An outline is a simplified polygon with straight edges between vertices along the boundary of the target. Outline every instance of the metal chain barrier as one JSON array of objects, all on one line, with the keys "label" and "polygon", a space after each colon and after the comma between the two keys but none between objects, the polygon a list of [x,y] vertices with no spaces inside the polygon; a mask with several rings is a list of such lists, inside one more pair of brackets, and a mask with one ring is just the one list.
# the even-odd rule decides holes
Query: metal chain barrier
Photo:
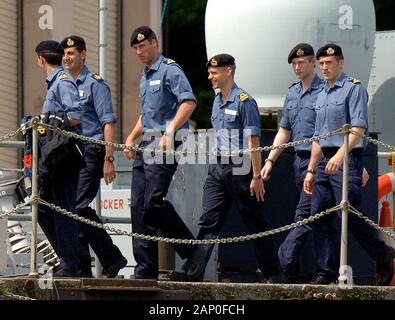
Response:
[{"label": "metal chain barrier", "polygon": [[167,237],[152,236],[131,232],[106,226],[102,224],[85,218],[61,208],[61,207],[38,198],[36,200],[38,203],[48,207],[56,212],[60,213],[73,219],[91,226],[105,230],[119,235],[123,235],[143,240],[154,241],[178,244],[203,245],[206,244],[221,244],[239,242],[253,240],[264,237],[273,235],[293,229],[311,223],[332,213],[340,209],[340,206],[336,206],[325,211],[316,214],[310,217],[286,226],[281,227],[258,233],[249,235],[225,238],[200,240],[185,239],[165,238]]},{"label": "metal chain barrier", "polygon": [[9,215],[18,213],[24,210],[23,209],[23,208],[28,206],[33,202],[29,201],[28,202],[21,204],[17,205],[16,207],[6,211],[5,212],[0,214],[0,219],[2,219]]},{"label": "metal chain barrier", "polygon": [[369,218],[362,213],[355,209],[354,207],[350,206],[349,207],[349,211],[356,215],[358,217],[363,220],[377,230],[389,236],[393,239],[395,240],[395,233],[385,229],[384,228],[379,226],[379,225]]},{"label": "metal chain barrier", "polygon": [[41,124],[39,125],[44,126],[50,130],[59,132],[66,137],[73,138],[89,143],[97,144],[123,150],[124,149],[128,149],[135,152],[151,152],[149,153],[160,152],[164,154],[173,155],[185,156],[189,155],[222,156],[226,157],[247,154],[251,152],[268,152],[277,149],[283,149],[311,143],[315,141],[323,140],[336,135],[341,134],[345,131],[341,128],[323,135],[296,141],[275,146],[268,146],[238,150],[227,151],[219,153],[211,151],[198,152],[197,150],[193,152],[189,151],[161,150],[161,149],[142,148],[137,146],[129,146],[122,144],[95,139],[83,136],[76,133],[56,128],[47,124]]},{"label": "metal chain barrier", "polygon": [[4,294],[4,296],[17,300],[26,300],[24,301],[31,300],[38,300],[36,299],[25,296],[18,295],[11,293],[8,292]]},{"label": "metal chain barrier", "polygon": [[21,126],[16,130],[10,132],[2,136],[0,136],[0,142],[6,140],[7,140],[21,133],[25,130],[32,128],[32,126],[25,128],[25,126]]}]

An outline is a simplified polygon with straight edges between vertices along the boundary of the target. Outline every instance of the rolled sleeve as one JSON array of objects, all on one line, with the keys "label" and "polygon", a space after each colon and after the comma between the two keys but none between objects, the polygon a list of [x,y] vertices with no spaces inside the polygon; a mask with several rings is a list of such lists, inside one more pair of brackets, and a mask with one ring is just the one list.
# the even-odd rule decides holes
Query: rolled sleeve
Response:
[{"label": "rolled sleeve", "polygon": [[176,96],[179,104],[180,104],[184,101],[189,100],[196,102],[196,100],[189,82],[184,73],[179,66],[175,65],[169,68],[168,73],[171,92]]},{"label": "rolled sleeve", "polygon": [[96,113],[101,124],[103,126],[108,123],[115,123],[117,120],[117,118],[113,111],[113,108],[110,88],[108,86],[103,80],[99,82],[95,82],[92,89],[93,98],[93,102]]},{"label": "rolled sleeve", "polygon": [[284,103],[283,109],[283,113],[280,122],[280,127],[290,131],[292,128],[289,118],[289,112],[287,108],[287,104],[288,100],[287,97]]},{"label": "rolled sleeve", "polygon": [[240,108],[241,119],[243,124],[243,128],[244,130],[248,130],[250,131],[250,135],[254,135],[261,136],[261,123],[260,119],[259,110],[256,104],[250,100],[247,101],[243,102],[242,101]]},{"label": "rolled sleeve", "polygon": [[361,85],[355,85],[351,90],[349,100],[349,106],[350,122],[351,126],[356,127],[361,127],[367,129],[368,127],[368,94],[366,88]]}]

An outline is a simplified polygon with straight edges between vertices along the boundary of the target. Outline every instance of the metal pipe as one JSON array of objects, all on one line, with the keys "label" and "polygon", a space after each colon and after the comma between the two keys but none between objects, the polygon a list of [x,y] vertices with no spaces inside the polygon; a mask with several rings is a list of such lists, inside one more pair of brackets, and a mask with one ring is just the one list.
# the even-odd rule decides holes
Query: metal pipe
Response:
[{"label": "metal pipe", "polygon": [[[35,202],[31,204],[32,208],[32,226],[31,249],[31,263],[30,272],[29,276],[38,277],[37,266],[37,226],[38,208],[38,204],[39,203]],[[32,130],[33,150],[32,149],[33,154],[32,171],[32,192],[31,199],[37,199],[38,193],[38,133],[37,128],[35,125]]]},{"label": "metal pipe", "polygon": [[391,159],[392,153],[390,152],[378,152],[377,155],[378,158],[381,159]]},{"label": "metal pipe", "polygon": [[100,0],[99,9],[99,29],[100,27],[99,36],[99,73],[102,78],[107,79],[107,51],[108,43],[107,30],[108,4],[108,0]]},{"label": "metal pipe", "polygon": [[18,148],[23,149],[25,144],[24,141],[3,141],[1,142],[0,143],[0,148]]},{"label": "metal pipe", "polygon": [[[99,3],[99,64],[99,73],[103,79],[107,79],[107,58],[108,38],[107,34],[108,16],[108,0],[100,0]],[[98,257],[95,253],[95,272],[96,278],[102,277],[102,266],[99,261]],[[100,187],[96,197],[96,212],[99,217],[101,217],[101,192]]]},{"label": "metal pipe", "polygon": [[344,142],[343,146],[344,148],[343,171],[342,199],[341,205],[343,205],[342,210],[341,235],[340,265],[339,272],[339,286],[347,286],[352,285],[352,275],[350,276],[347,264],[347,254],[348,232],[347,228],[348,224],[348,189],[349,177],[348,178],[349,171],[349,137],[351,126],[347,124],[343,126],[344,138]]}]

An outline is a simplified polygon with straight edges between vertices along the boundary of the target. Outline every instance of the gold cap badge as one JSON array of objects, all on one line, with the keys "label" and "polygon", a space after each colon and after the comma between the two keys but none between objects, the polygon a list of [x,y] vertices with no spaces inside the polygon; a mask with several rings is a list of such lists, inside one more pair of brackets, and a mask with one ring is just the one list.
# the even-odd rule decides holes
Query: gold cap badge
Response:
[{"label": "gold cap badge", "polygon": [[303,56],[305,52],[300,48],[299,50],[298,48],[298,51],[296,53],[297,56],[299,57]]},{"label": "gold cap badge", "polygon": [[210,65],[214,67],[216,67],[218,64],[217,60],[214,58],[212,58],[210,62]]},{"label": "gold cap badge", "polygon": [[74,45],[74,41],[70,38],[68,38],[67,43],[68,46],[73,46]]},{"label": "gold cap badge", "polygon": [[329,47],[326,51],[327,55],[332,55],[336,52],[335,51],[333,48]]},{"label": "gold cap badge", "polygon": [[137,36],[137,39],[139,42],[145,39],[145,38],[144,34],[139,33]]}]

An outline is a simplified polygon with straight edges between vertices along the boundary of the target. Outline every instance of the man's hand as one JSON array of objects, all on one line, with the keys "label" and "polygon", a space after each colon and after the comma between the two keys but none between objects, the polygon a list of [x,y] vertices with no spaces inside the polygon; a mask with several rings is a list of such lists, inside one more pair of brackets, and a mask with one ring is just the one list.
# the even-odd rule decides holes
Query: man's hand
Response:
[{"label": "man's hand", "polygon": [[[130,160],[133,159],[135,159],[136,155],[136,151],[133,151],[127,148],[126,147],[123,151],[125,157]],[[133,147],[135,146],[134,140],[129,138],[128,138],[125,143],[126,146]]]},{"label": "man's hand", "polygon": [[264,201],[264,196],[265,192],[264,185],[262,179],[252,179],[250,186],[250,195],[253,196],[255,195],[257,201]]},{"label": "man's hand", "polygon": [[329,160],[325,168],[325,172],[328,174],[332,174],[339,170],[343,163],[344,156],[342,152],[339,151]]},{"label": "man's hand", "polygon": [[115,178],[116,176],[115,167],[113,163],[113,162],[105,160],[104,163],[103,170],[104,180],[107,185],[111,183]]},{"label": "man's hand", "polygon": [[263,180],[264,181],[268,181],[270,178],[270,174],[272,170],[273,166],[272,162],[267,160],[264,166],[261,171],[261,176]]},{"label": "man's hand", "polygon": [[171,150],[171,139],[168,135],[164,134],[161,139],[159,144],[159,148],[164,151],[169,150]]},{"label": "man's hand", "polygon": [[306,175],[303,186],[304,192],[309,195],[312,195],[313,184],[314,180],[314,174],[309,172]]}]

